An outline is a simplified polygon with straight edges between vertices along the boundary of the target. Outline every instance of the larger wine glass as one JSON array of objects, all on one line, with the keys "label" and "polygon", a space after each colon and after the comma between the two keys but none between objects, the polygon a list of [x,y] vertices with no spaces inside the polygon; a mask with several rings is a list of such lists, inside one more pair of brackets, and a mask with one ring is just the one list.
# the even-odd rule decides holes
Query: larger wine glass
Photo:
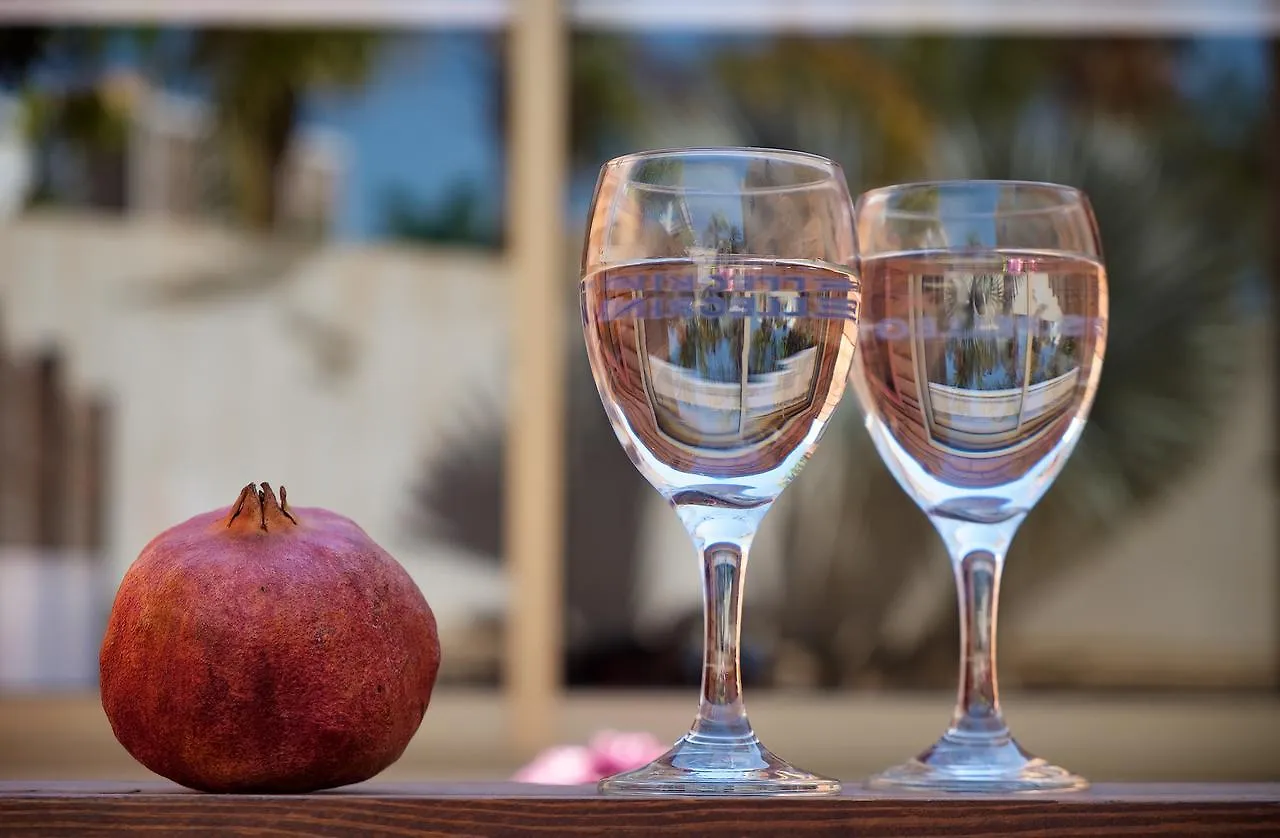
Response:
[{"label": "larger wine glass", "polygon": [[692,728],[671,750],[648,766],[602,780],[601,791],[615,794],[827,794],[839,792],[838,782],[795,768],[768,751],[753,733],[742,699],[739,646],[744,576],[750,544],[761,520],[810,455],[843,392],[854,350],[858,293],[850,199],[840,167],[824,158],[789,151],[723,148],[656,151],[620,157],[603,166],[592,205],[582,265],[581,302],[587,350],[598,391],[616,434],[639,471],[672,505],[695,544],[703,578],[705,644],[700,705]]},{"label": "larger wine glass", "polygon": [[1011,736],[998,701],[995,652],[997,597],[1005,553],[1020,523],[1052,483],[1081,436],[1101,372],[1106,336],[1108,293],[1097,230],[1086,196],[1067,186],[1024,182],[954,181],[887,187],[862,194],[855,208],[863,294],[858,355],[850,377],[876,449],[903,488],[918,503],[947,544],[958,589],[961,624],[961,666],[958,699],[949,730],[923,754],[870,780],[873,787],[1006,792],[1084,788],[1085,780],[1026,753]]}]

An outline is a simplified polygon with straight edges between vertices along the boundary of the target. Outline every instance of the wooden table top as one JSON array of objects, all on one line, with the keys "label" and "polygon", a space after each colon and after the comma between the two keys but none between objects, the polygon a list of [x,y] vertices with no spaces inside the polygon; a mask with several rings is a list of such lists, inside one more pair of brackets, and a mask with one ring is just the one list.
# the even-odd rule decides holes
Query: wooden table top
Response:
[{"label": "wooden table top", "polygon": [[840,796],[825,798],[605,798],[591,788],[499,783],[416,784],[369,783],[332,791],[303,795],[210,795],[191,792],[167,783],[0,782],[0,836],[109,836],[130,833],[211,835],[336,836],[540,836],[553,837],[670,835],[709,838],[752,836],[861,836],[1064,836],[1209,836],[1280,835],[1280,784],[1102,784],[1078,793],[1028,796],[892,795],[851,787]]}]

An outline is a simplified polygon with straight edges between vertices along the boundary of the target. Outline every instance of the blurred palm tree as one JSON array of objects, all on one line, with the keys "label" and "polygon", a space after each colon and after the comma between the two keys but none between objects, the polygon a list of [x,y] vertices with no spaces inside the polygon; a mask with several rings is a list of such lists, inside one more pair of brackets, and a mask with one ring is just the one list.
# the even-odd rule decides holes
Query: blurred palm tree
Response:
[{"label": "blurred palm tree", "polygon": [[[1222,417],[1232,409],[1249,333],[1242,324],[1233,277],[1257,262],[1259,252],[1200,224],[1204,209],[1196,193],[1169,188],[1148,131],[1105,117],[1087,120],[1032,109],[1020,120],[995,131],[968,125],[941,134],[927,176],[1042,179],[1079,186],[1090,196],[1100,225],[1110,280],[1109,339],[1101,383],[1085,434],[1058,480],[1024,524],[1013,545],[1004,588],[1006,614],[1033,605],[1036,595],[1095,555],[1096,544],[1160,498],[1206,455]],[[850,420],[841,458],[818,457],[797,481],[786,519],[793,534],[789,565],[806,584],[795,593],[784,632],[804,639],[832,682],[946,685],[954,676],[957,627],[951,587],[938,538],[881,463],[858,423]],[[841,482],[842,506],[833,510],[809,503],[809,482]],[[833,525],[840,531],[825,553],[806,544],[803,532]]]},{"label": "blurred palm tree", "polygon": [[307,94],[322,90],[353,88],[364,82],[373,70],[381,38],[375,33],[352,30],[319,30],[271,29],[233,30],[203,29],[195,31],[190,49],[183,58],[188,67],[210,80],[217,116],[217,132],[224,145],[237,217],[250,228],[267,232],[275,227],[279,208],[280,173]]},{"label": "blurred palm tree", "polygon": [[630,71],[645,58],[632,39],[617,35],[580,35],[572,37],[569,69],[570,99],[569,142],[575,162],[594,168],[606,157],[613,156],[617,147],[642,131],[647,115],[643,91],[648,82],[644,75]]},{"label": "blurred palm tree", "polygon": [[[804,148],[841,160],[854,189],[926,177],[1015,177],[1078,184],[1092,196],[1102,228],[1111,276],[1113,336],[1090,429],[1062,477],[1022,529],[1006,581],[1009,611],[1080,564],[1095,544],[1169,487],[1198,461],[1230,399],[1242,353],[1235,278],[1258,264],[1260,238],[1250,221],[1264,196],[1246,177],[1221,177],[1226,172],[1258,172],[1264,140],[1255,103],[1221,102],[1237,135],[1216,142],[1176,88],[1175,66],[1187,45],[1174,41],[917,38],[886,40],[778,41],[763,51],[719,61],[721,78],[752,130],[746,142]],[[774,513],[786,529],[788,592],[778,621],[784,649],[809,660],[797,669],[816,671],[820,683],[948,684],[954,676],[956,632],[952,588],[937,536],[880,463],[851,403],[840,410],[847,432],[806,468]],[[1207,225],[1207,206],[1231,207]]]},{"label": "blurred palm tree", "polygon": [[[850,39],[787,38],[780,38],[763,51],[730,51],[712,61],[713,73],[739,116],[745,140],[761,146],[799,148],[838,160],[854,182],[875,182],[909,169],[926,155],[935,120],[906,76],[870,42]],[[861,129],[872,123],[880,129],[872,133]]]}]

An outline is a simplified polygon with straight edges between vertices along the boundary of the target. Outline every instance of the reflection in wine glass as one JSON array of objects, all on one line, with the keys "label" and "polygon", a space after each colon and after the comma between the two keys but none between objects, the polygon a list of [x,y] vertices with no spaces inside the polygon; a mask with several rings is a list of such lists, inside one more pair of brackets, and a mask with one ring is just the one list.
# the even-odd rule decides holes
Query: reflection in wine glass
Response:
[{"label": "reflection in wine glass", "polygon": [[877,449],[901,485],[924,510],[947,543],[955,570],[962,616],[962,669],[958,703],[950,730],[920,757],[874,778],[874,786],[1008,791],[1083,788],[1082,779],[1025,753],[1011,737],[1000,710],[995,671],[996,600],[1004,556],[1017,527],[1056,477],[1083,429],[1101,371],[1106,335],[1107,287],[1092,215],[1084,196],[1069,188],[1044,184],[964,181],[887,188],[866,193],[857,203],[856,220],[862,255],[862,308],[858,355],[850,377]]},{"label": "reflection in wine glass", "polygon": [[604,407],[625,450],[642,474],[670,501],[692,537],[703,562],[705,650],[701,701],[693,728],[669,752],[646,767],[601,781],[602,791],[619,794],[828,794],[840,790],[837,782],[793,767],[763,748],[750,726],[742,699],[739,666],[739,629],[748,549],[760,521],[812,452],[843,392],[855,348],[858,287],[850,269],[855,257],[850,202],[839,167],[824,159],[791,152],[748,149],[690,149],[628,156],[605,164],[591,213],[583,264],[582,311],[588,355]]}]

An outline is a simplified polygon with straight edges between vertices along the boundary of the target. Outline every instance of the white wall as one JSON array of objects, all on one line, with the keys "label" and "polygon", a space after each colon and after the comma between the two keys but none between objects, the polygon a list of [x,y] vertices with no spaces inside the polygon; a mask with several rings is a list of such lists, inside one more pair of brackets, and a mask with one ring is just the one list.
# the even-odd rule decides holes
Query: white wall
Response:
[{"label": "white wall", "polygon": [[[215,228],[89,218],[27,216],[0,227],[0,309],[7,342],[19,352],[55,339],[67,353],[72,387],[97,389],[112,398],[109,543],[110,589],[152,535],[194,514],[230,504],[250,480],[287,485],[293,506],[324,506],[350,516],[411,569],[443,623],[501,606],[501,574],[490,559],[477,561],[450,548],[414,545],[403,535],[409,488],[440,439],[438,431],[456,424],[470,398],[504,404],[505,276],[500,261],[480,255],[386,247],[333,247],[289,260]],[[219,279],[229,285],[249,276],[248,289],[215,302],[160,305],[154,293],[190,281]],[[349,349],[346,371],[327,375],[315,331],[333,332]]]}]

